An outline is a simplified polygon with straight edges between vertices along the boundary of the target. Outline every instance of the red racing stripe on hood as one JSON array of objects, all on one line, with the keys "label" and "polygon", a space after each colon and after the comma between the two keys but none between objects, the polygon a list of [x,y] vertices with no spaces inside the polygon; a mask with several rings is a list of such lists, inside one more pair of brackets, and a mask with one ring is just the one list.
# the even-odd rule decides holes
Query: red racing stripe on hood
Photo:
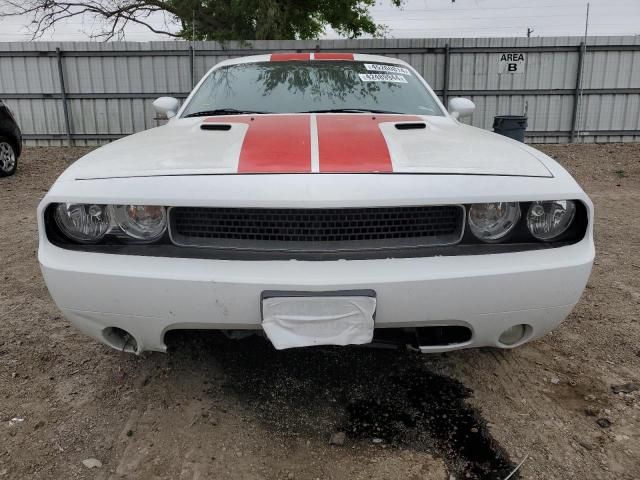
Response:
[{"label": "red racing stripe on hood", "polygon": [[317,121],[319,152],[319,171],[323,173],[355,173],[374,172],[388,173],[393,171],[392,162],[387,144],[379,127],[379,123],[392,122],[422,121],[419,117],[407,115],[359,115],[355,114],[337,115],[317,115]]},{"label": "red racing stripe on hood", "polygon": [[249,126],[241,148],[238,165],[238,173],[304,173],[311,172],[311,158],[310,115],[256,115],[254,116],[236,116],[212,117],[205,119],[203,123],[223,123],[227,124],[244,123]]}]

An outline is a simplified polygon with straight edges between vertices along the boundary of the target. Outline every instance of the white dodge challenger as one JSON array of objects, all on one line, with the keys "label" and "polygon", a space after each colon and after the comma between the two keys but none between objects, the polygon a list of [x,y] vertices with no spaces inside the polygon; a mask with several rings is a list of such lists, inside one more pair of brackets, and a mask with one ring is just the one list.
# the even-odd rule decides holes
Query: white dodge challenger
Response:
[{"label": "white dodge challenger", "polygon": [[551,158],[521,143],[458,122],[473,111],[471,100],[452,98],[447,111],[421,76],[408,63],[388,57],[343,53],[279,53],[222,61],[207,73],[180,108],[177,100],[163,96],[153,106],[171,120],[165,125],[130,136],[93,151],[76,162],[61,175],[39,205],[39,260],[48,289],[60,310],[81,331],[117,349],[137,353],[147,350],[166,351],[165,334],[174,329],[218,329],[235,338],[254,333],[266,336],[276,349],[308,346],[399,342],[430,352],[485,346],[512,348],[547,333],[565,319],[579,299],[589,277],[594,257],[592,203],[573,178]]}]

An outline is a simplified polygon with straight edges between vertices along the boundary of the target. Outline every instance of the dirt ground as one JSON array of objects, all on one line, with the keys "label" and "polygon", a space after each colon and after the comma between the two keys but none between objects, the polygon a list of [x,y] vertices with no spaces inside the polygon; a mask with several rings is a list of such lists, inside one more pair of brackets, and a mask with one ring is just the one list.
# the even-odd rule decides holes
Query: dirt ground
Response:
[{"label": "dirt ground", "polygon": [[[524,459],[520,479],[640,479],[640,391],[614,394],[610,387],[631,382],[640,385],[640,249],[640,145],[593,145],[589,146],[541,146],[574,174],[596,204],[597,259],[588,287],[568,321],[550,335],[510,352],[486,349],[425,356],[413,353],[353,348],[334,348],[276,352],[260,339],[233,342],[212,334],[172,334],[169,354],[149,353],[139,357],[115,352],[77,333],[61,316],[49,296],[37,265],[36,205],[60,172],[88,149],[80,148],[27,148],[16,176],[0,180],[0,479],[46,478],[287,479],[400,479],[503,478]],[[334,432],[347,432],[343,446],[328,444]],[[81,462],[95,457],[102,465],[91,470]]]}]

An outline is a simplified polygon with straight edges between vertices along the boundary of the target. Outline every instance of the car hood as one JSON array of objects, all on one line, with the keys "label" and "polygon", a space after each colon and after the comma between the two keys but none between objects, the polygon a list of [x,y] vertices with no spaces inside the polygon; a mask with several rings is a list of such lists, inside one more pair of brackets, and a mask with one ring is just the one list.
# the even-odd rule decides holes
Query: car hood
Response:
[{"label": "car hood", "polygon": [[486,175],[552,177],[545,165],[522,144],[486,131],[464,125],[446,117],[423,117],[403,115],[341,114],[247,115],[176,119],[163,126],[132,135],[95,150],[76,162],[65,174],[65,178],[86,179],[180,175],[330,173],[381,173]]}]

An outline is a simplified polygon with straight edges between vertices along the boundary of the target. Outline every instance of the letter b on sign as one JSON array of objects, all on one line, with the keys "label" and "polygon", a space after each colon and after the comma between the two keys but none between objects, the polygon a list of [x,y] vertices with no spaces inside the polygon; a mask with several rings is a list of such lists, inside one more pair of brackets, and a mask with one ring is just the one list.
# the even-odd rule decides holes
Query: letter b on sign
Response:
[{"label": "letter b on sign", "polygon": [[524,53],[499,53],[498,56],[498,74],[524,74],[525,70],[526,61],[526,57]]}]

